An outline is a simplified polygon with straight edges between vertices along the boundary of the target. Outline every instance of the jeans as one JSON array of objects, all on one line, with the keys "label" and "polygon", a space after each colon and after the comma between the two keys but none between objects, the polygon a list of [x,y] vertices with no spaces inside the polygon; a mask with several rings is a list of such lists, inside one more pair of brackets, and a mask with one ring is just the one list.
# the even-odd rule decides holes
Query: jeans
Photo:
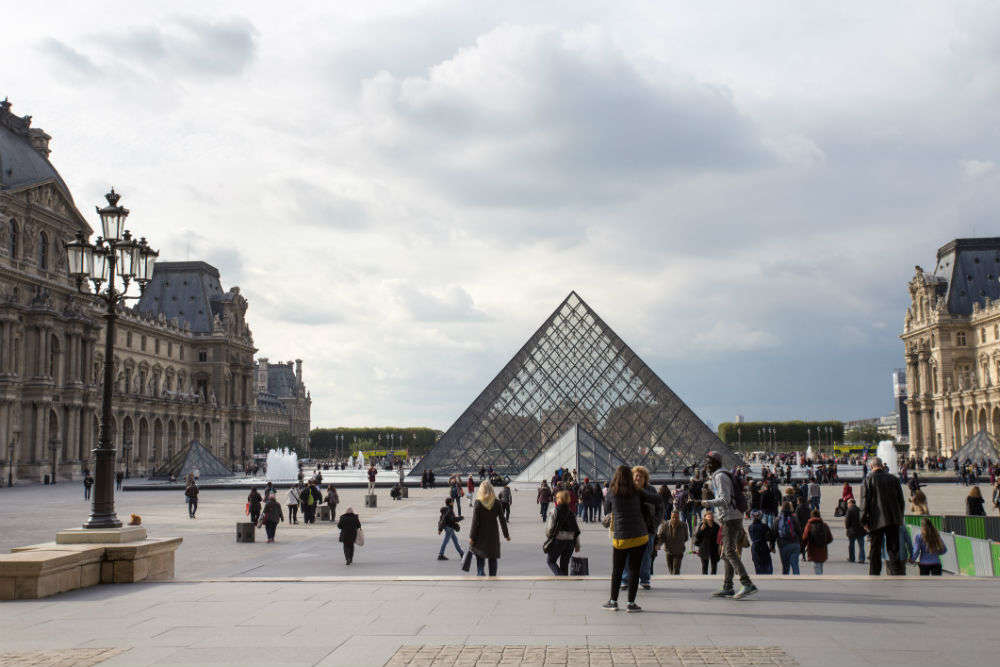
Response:
[{"label": "jeans", "polygon": [[288,504],[289,516],[289,523],[297,523],[298,505],[296,504]]},{"label": "jeans", "polygon": [[547,502],[540,502],[540,510],[541,518],[543,522],[547,520],[547,514],[549,503]]},{"label": "jeans", "polygon": [[810,497],[809,502],[810,508],[813,510],[820,510],[820,497]]},{"label": "jeans", "polygon": [[91,493],[91,486],[85,485],[84,488],[84,499],[90,499]]},{"label": "jeans", "polygon": [[780,546],[780,556],[782,564],[782,574],[787,576],[790,572],[795,575],[800,575],[799,567],[800,545],[796,543],[790,543]]},{"label": "jeans", "polygon": [[764,541],[752,544],[750,550],[756,574],[770,575],[773,574],[773,562],[771,556],[769,545]]},{"label": "jeans", "polygon": [[702,510],[700,506],[692,508],[688,513],[687,516],[689,527],[689,534],[693,535],[700,520],[701,520]]},{"label": "jeans", "polygon": [[454,499],[454,505],[457,511],[457,516],[462,517],[461,497],[455,496]]},{"label": "jeans", "polygon": [[[655,535],[650,534],[647,544],[643,546],[642,558],[639,570],[639,583],[645,584],[649,584],[651,575],[651,560],[653,551],[654,539]],[[625,571],[622,577],[621,585],[627,585],[630,580],[629,572]]]},{"label": "jeans", "polygon": [[815,562],[813,563],[814,569],[814,573],[818,575],[822,575],[823,573],[823,567],[824,563],[820,562]]},{"label": "jeans", "polygon": [[742,562],[737,545],[743,531],[742,518],[723,521],[722,526],[723,537],[722,548],[722,558],[724,562],[724,579],[723,586],[728,589],[733,586],[734,575],[738,574],[742,586],[747,586],[752,583]]},{"label": "jeans", "polygon": [[773,530],[775,530],[775,526],[777,515],[769,513],[763,513],[762,518],[763,523],[765,524]]},{"label": "jeans", "polygon": [[554,575],[559,576],[567,576],[569,571],[569,565],[575,545],[574,540],[554,540],[547,554],[547,565]]},{"label": "jeans", "polygon": [[188,498],[188,505],[189,517],[194,518],[196,513],[197,507],[198,502],[196,498]]},{"label": "jeans", "polygon": [[645,549],[645,544],[627,549],[612,549],[613,555],[611,585],[611,600],[617,601],[622,581],[622,575],[627,562],[628,568],[632,575],[628,585],[628,603],[633,603],[636,597],[639,581],[639,571]]},{"label": "jeans", "polygon": [[460,546],[456,535],[454,529],[450,527],[446,527],[444,530],[444,537],[439,551],[439,555],[444,555],[445,550],[449,541],[450,540],[454,545],[460,557],[464,556],[464,553]]},{"label": "jeans", "polygon": [[849,537],[849,547],[848,554],[850,562],[855,562],[855,544],[857,544],[857,562],[863,564],[865,561],[865,554],[864,535],[858,535],[853,537]]},{"label": "jeans", "polygon": [[489,576],[496,576],[497,572],[497,558],[485,558],[476,554],[476,558],[477,576],[485,576],[484,567],[488,560]]}]

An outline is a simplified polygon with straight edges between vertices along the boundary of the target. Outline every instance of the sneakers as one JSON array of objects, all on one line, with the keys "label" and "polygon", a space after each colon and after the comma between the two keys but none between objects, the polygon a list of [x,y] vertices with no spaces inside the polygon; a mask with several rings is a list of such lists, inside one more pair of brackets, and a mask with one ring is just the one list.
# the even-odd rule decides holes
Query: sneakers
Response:
[{"label": "sneakers", "polygon": [[618,611],[618,602],[610,600],[602,605],[602,609],[610,611]]},{"label": "sneakers", "polygon": [[651,584],[649,583],[641,583],[641,587],[645,590],[650,590],[651,588]]},{"label": "sneakers", "polygon": [[712,594],[712,597],[719,598],[732,598],[736,595],[732,588],[723,588],[718,591]]},{"label": "sneakers", "polygon": [[620,587],[620,590],[624,590],[623,591],[628,589],[628,585],[627,583],[623,583]]},{"label": "sneakers", "polygon": [[642,611],[642,608],[638,605],[634,603],[629,603],[626,609],[627,613],[637,613]]},{"label": "sneakers", "polygon": [[449,559],[443,554],[440,554],[437,556],[437,560],[440,561],[445,561]]},{"label": "sneakers", "polygon": [[743,599],[757,593],[759,589],[755,585],[751,583],[751,584],[742,586],[740,590],[734,595],[734,599]]}]

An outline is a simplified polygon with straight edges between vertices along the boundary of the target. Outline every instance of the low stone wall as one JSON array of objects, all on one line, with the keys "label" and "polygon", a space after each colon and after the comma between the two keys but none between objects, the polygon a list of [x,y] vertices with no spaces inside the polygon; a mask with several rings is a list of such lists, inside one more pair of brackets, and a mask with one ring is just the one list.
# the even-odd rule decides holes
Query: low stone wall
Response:
[{"label": "low stone wall", "polygon": [[175,552],[183,539],[179,538],[148,538],[140,541],[116,544],[58,544],[54,542],[15,548],[12,553],[0,555],[0,600],[32,599],[41,598],[72,590],[96,585],[100,583],[132,583],[142,581],[155,581],[173,578]]}]

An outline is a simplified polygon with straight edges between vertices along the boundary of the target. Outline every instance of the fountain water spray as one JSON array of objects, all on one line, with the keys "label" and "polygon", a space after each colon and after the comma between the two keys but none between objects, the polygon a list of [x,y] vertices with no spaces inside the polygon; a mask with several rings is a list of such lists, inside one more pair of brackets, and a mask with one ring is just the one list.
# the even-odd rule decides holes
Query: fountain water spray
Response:
[{"label": "fountain water spray", "polygon": [[273,449],[269,450],[267,457],[266,479],[273,482],[280,481],[297,481],[299,471],[297,453],[286,448],[281,450]]},{"label": "fountain water spray", "polygon": [[899,475],[898,455],[892,440],[884,440],[879,443],[877,449],[877,455],[883,462],[889,472],[894,475]]}]

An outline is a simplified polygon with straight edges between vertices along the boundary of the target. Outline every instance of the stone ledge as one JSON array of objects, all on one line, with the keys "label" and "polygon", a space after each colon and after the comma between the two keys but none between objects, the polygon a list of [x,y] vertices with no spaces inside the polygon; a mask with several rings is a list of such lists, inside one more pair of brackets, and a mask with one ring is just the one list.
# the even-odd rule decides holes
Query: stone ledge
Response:
[{"label": "stone ledge", "polygon": [[107,544],[128,543],[146,540],[147,532],[143,526],[123,526],[118,528],[98,529],[74,528],[61,530],[56,534],[56,544]]},{"label": "stone ledge", "polygon": [[183,538],[172,538],[149,538],[136,542],[109,544],[58,544],[54,542],[15,548],[10,554],[0,554],[0,600],[29,599],[45,597],[70,590],[105,583],[132,583],[142,581],[161,581],[173,578],[175,553]]}]

